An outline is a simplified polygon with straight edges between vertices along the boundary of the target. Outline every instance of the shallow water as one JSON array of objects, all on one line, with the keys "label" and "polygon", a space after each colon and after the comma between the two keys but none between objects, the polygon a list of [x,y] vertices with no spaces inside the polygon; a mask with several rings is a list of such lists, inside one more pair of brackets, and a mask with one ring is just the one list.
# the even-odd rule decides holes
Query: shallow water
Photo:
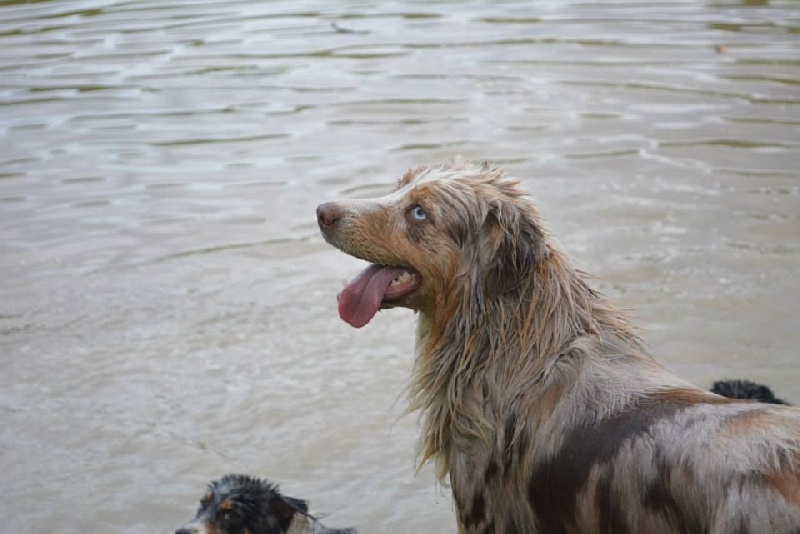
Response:
[{"label": "shallow water", "polygon": [[333,295],[362,265],[322,243],[313,210],[322,200],[384,193],[406,168],[455,156],[494,160],[525,181],[563,248],[597,278],[597,286],[633,312],[655,354],[672,370],[702,386],[724,376],[766,381],[784,398],[800,403],[798,352],[800,337],[800,9],[796,2],[392,2],[340,4],[317,1],[0,1],[0,460],[10,487],[0,505],[4,532],[169,532],[191,516],[207,480],[235,470],[280,480],[287,494],[309,499],[330,525],[357,525],[365,532],[455,532],[449,490],[436,484],[429,467],[414,475],[415,417],[403,415],[412,355],[413,315],[406,311],[385,312],[356,332],[338,319]]}]

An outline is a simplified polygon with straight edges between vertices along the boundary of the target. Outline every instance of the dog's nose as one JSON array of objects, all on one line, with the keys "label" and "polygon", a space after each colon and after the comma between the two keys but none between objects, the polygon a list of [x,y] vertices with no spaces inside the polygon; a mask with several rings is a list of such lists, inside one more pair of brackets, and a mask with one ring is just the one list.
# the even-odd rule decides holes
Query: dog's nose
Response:
[{"label": "dog's nose", "polygon": [[175,534],[196,534],[196,530],[190,530],[186,528],[181,528],[177,530],[176,529]]},{"label": "dog's nose", "polygon": [[318,224],[322,230],[328,229],[335,225],[342,215],[342,210],[339,205],[333,202],[328,202],[319,205],[317,208],[317,216]]}]

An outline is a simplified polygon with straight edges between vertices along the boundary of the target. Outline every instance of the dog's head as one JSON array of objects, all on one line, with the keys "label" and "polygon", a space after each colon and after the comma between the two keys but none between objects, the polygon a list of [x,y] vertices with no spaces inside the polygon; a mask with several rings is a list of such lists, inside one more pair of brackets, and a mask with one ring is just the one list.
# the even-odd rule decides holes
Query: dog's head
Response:
[{"label": "dog's head", "polygon": [[355,534],[354,530],[336,530],[323,528],[308,513],[308,508],[305,501],[281,495],[277,487],[269,482],[244,475],[229,474],[209,483],[208,490],[202,499],[195,518],[175,532],[175,534],[307,534],[315,533],[326,534]]},{"label": "dog's head", "polygon": [[510,292],[522,284],[536,264],[547,257],[550,250],[535,209],[515,180],[505,177],[503,172],[486,164],[452,162],[436,168],[423,167],[406,172],[393,193],[377,199],[339,201],[322,204],[317,208],[318,224],[327,242],[349,254],[372,264],[342,291],[338,304],[341,317],[356,328],[365,325],[380,308],[400,306],[418,310],[433,310],[447,295],[465,288],[478,292],[477,298]]}]

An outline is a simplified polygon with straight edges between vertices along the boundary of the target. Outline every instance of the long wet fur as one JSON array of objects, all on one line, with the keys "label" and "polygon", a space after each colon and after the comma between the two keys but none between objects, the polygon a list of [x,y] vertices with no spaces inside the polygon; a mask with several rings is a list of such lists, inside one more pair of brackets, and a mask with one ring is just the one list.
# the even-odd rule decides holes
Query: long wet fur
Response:
[{"label": "long wet fur", "polygon": [[175,531],[175,534],[358,534],[354,529],[328,529],[321,525],[316,518],[309,514],[306,501],[282,495],[277,485],[266,480],[239,474],[228,474],[209,483],[207,490],[201,501],[195,518],[184,526]]},{"label": "long wet fur", "polygon": [[[342,201],[325,205],[325,240],[347,253],[370,262],[408,267],[419,273],[422,283],[418,291],[391,306],[404,306],[419,311],[416,353],[411,389],[412,408],[421,411],[420,461],[434,460],[441,476],[450,475],[460,533],[731,534],[736,533],[800,533],[800,409],[727,399],[694,386],[670,374],[650,356],[626,315],[590,286],[587,278],[552,243],[534,206],[517,182],[489,165],[455,161],[439,167],[407,171],[394,193],[377,199]],[[407,215],[419,205],[428,217],[419,223]]]}]

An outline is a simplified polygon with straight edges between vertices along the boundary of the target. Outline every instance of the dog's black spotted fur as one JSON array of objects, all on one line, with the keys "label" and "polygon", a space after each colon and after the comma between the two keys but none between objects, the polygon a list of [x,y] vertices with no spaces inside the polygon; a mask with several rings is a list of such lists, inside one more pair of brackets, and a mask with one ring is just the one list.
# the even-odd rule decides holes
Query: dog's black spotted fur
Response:
[{"label": "dog's black spotted fur", "polygon": [[743,379],[728,379],[714,382],[711,392],[733,399],[747,399],[770,404],[776,404],[789,405],[789,403],[775,396],[773,392],[768,386]]},{"label": "dog's black spotted fur", "polygon": [[354,529],[328,529],[319,524],[315,518],[308,513],[308,507],[305,501],[282,495],[279,491],[278,486],[267,481],[240,474],[229,474],[210,483],[207,492],[201,501],[195,518],[175,532],[175,534],[286,534],[290,531],[294,534],[357,534]]}]

